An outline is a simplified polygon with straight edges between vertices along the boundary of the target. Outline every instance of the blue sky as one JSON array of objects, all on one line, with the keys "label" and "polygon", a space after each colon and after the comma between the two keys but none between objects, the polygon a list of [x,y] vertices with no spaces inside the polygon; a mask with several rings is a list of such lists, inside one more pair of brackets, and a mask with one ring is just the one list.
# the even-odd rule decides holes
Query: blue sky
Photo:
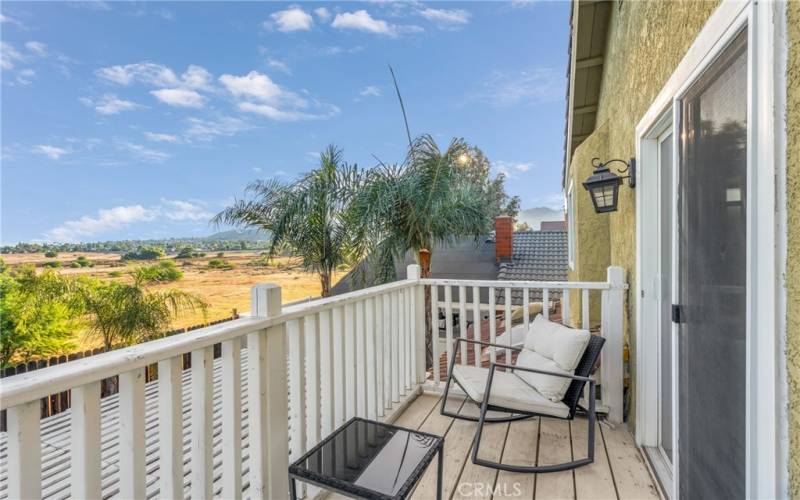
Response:
[{"label": "blue sky", "polygon": [[522,207],[561,206],[560,181],[563,145],[569,4],[565,2],[372,2],[241,3],[227,2],[74,2],[0,3],[1,23],[2,208],[0,238],[4,244],[22,241],[86,241],[207,235],[213,232],[207,221],[254,179],[276,176],[288,179],[315,166],[319,151],[332,142],[343,148],[346,160],[364,166],[403,160],[405,133],[387,64],[394,66],[406,106],[412,134],[431,133],[443,147],[456,135],[483,149],[497,170],[508,173],[507,191],[522,196]]}]

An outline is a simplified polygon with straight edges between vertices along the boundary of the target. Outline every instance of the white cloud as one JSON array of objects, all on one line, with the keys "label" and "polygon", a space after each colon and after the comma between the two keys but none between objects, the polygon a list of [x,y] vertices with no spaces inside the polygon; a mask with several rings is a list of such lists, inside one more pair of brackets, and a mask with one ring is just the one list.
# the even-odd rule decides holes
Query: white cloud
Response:
[{"label": "white cloud", "polygon": [[321,22],[325,22],[331,17],[331,13],[330,12],[327,8],[323,7],[319,7],[319,8],[314,9],[314,12],[318,18]]},{"label": "white cloud", "polygon": [[364,50],[364,46],[356,46],[348,48],[337,46],[328,46],[320,49],[320,54],[327,56],[334,56],[342,54],[351,54],[360,52]]},{"label": "white cloud", "polygon": [[202,108],[205,102],[205,98],[197,92],[193,90],[180,88],[166,88],[149,92],[159,100],[173,107]]},{"label": "white cloud", "polygon": [[237,97],[254,98],[265,101],[272,101],[277,99],[284,91],[266,75],[251,70],[247,75],[241,76],[237,76],[226,74],[219,77],[220,83],[232,94]]},{"label": "white cloud", "polygon": [[[270,17],[277,26],[277,29],[282,32],[303,31],[307,31],[311,29],[313,25],[313,17],[298,6],[292,6],[285,10],[274,12]],[[267,26],[269,23],[265,23]]]},{"label": "white cloud", "polygon": [[181,139],[177,136],[173,135],[161,133],[155,133],[147,131],[143,134],[148,140],[156,142],[179,143]]},{"label": "white cloud", "polygon": [[27,85],[31,83],[33,78],[36,74],[34,70],[29,68],[21,70],[17,73],[16,78],[17,83],[23,85]]},{"label": "white cloud", "polygon": [[70,151],[66,149],[59,147],[51,145],[38,145],[32,150],[37,153],[42,154],[53,160],[59,160],[61,156],[68,154]]},{"label": "white cloud", "polygon": [[271,68],[276,69],[285,73],[291,75],[291,69],[282,61],[269,57],[267,60],[267,65]]},{"label": "white cloud", "polygon": [[30,41],[25,43],[25,47],[36,56],[44,57],[47,53],[47,47],[44,43],[36,41]]},{"label": "white cloud", "polygon": [[319,114],[309,113],[293,110],[282,110],[268,104],[260,104],[249,102],[241,102],[238,107],[243,111],[258,114],[277,121],[295,121],[306,120],[325,119],[330,118],[336,115],[340,112],[339,108],[335,106],[330,106],[327,112]]},{"label": "white cloud", "polygon": [[167,219],[175,221],[182,221],[189,220],[193,221],[204,220],[208,220],[215,215],[207,211],[199,205],[185,201],[161,199],[163,207],[161,212]]},{"label": "white cloud", "polygon": [[209,141],[221,136],[227,137],[252,128],[250,124],[243,120],[238,118],[224,116],[219,118],[211,120],[206,120],[198,118],[188,118],[189,126],[184,135],[187,140]]},{"label": "white cloud", "polygon": [[369,85],[362,89],[358,95],[366,97],[371,96],[378,97],[382,95],[382,91],[380,87],[373,85]]},{"label": "white cloud", "polygon": [[129,85],[136,82],[162,87],[178,86],[180,82],[175,73],[170,69],[163,65],[149,62],[141,62],[132,64],[112,66],[98,69],[95,73],[101,78],[122,85]]},{"label": "white cloud", "polygon": [[15,47],[9,43],[0,41],[0,68],[7,70],[13,69],[16,63],[24,62],[26,58],[21,53],[17,51]]},{"label": "white cloud", "polygon": [[119,206],[108,209],[100,209],[95,217],[86,215],[76,220],[69,220],[45,233],[46,238],[51,241],[66,242],[76,242],[83,238],[90,237],[100,234],[120,229],[133,223],[145,221],[152,221],[156,216],[155,212],[140,205],[131,205],[129,206]]},{"label": "white cloud", "polygon": [[482,89],[471,96],[472,100],[487,101],[496,107],[504,107],[551,101],[563,99],[566,83],[562,73],[552,68],[533,68],[535,69],[512,72],[495,71],[488,80],[483,83]]},{"label": "white cloud", "polygon": [[142,145],[128,142],[120,142],[118,145],[120,149],[126,151],[139,160],[150,163],[163,163],[171,156],[161,151],[148,148]]},{"label": "white cloud", "polygon": [[202,90],[211,90],[213,87],[212,83],[213,75],[203,67],[195,65],[190,65],[187,69],[181,76],[183,86],[193,89]]},{"label": "white cloud", "polygon": [[503,173],[508,178],[516,178],[518,173],[525,173],[531,170],[534,165],[530,162],[519,162],[498,160],[492,163],[497,173]]},{"label": "white cloud", "polygon": [[97,100],[86,97],[78,99],[84,104],[91,107],[94,107],[95,111],[104,115],[116,115],[123,111],[128,111],[142,107],[142,106],[134,102],[118,98],[115,94],[105,94]]},{"label": "white cloud", "polygon": [[352,12],[348,12],[337,14],[330,26],[339,29],[352,29],[372,33],[393,36],[396,34],[395,27],[383,20],[372,18],[367,11],[362,9]]},{"label": "white cloud", "polygon": [[25,27],[22,22],[14,18],[0,14],[0,23],[6,23],[15,25],[21,29],[25,29]]},{"label": "white cloud", "polygon": [[470,13],[462,9],[442,9],[426,8],[420,11],[420,15],[426,19],[437,24],[439,27],[450,27],[467,24],[470,18]]}]

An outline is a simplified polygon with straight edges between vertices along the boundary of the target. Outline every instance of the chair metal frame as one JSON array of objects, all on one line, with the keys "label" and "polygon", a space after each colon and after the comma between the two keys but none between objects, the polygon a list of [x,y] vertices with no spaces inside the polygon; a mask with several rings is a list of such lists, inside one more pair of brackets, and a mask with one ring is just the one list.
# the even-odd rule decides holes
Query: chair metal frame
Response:
[{"label": "chair metal frame", "polygon": [[[519,353],[522,348],[463,338],[454,339],[456,346],[450,362],[448,379],[445,388],[440,411],[442,415],[478,423],[472,449],[471,458],[475,464],[505,471],[521,473],[543,473],[569,470],[593,463],[594,459],[595,431],[596,416],[595,407],[595,381],[589,376],[592,368],[595,364],[605,341],[602,337],[592,336],[578,366],[588,366],[586,375],[571,375],[524,367],[515,366],[507,363],[490,363],[483,400],[479,402],[472,400],[463,386],[451,375],[458,352],[462,342],[512,350]],[[495,462],[479,458],[478,455],[484,424],[491,423],[516,421],[537,416],[573,420],[578,408],[587,413],[588,429],[587,458],[552,465],[532,466],[525,466]],[[589,384],[589,393],[588,410],[578,404],[579,397],[573,397],[569,405],[569,415],[562,417],[493,405],[489,403],[492,382],[497,367],[512,372],[516,370],[571,379],[578,387],[569,387],[565,400],[572,391],[582,392],[585,384]],[[452,380],[457,383],[472,402],[480,405],[479,417],[450,412],[445,409]],[[509,417],[486,417],[488,411],[511,413]],[[588,354],[592,359],[584,359]]]}]

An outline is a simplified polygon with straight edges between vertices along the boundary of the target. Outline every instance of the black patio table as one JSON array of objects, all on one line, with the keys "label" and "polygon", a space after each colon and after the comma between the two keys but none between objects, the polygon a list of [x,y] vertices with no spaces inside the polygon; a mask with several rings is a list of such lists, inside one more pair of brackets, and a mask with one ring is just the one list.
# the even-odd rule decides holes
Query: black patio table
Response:
[{"label": "black patio table", "polygon": [[296,479],[355,498],[374,499],[403,499],[409,496],[432,460],[438,453],[437,486],[437,500],[441,500],[444,437],[356,417],[348,421],[295,462],[289,466],[290,492],[292,500],[297,498]]}]

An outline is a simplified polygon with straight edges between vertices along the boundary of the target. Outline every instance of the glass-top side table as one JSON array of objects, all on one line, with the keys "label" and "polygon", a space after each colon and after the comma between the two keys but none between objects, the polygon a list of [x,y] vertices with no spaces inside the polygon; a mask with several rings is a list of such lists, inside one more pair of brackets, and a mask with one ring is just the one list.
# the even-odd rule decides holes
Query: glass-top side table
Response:
[{"label": "glass-top side table", "polygon": [[359,418],[353,418],[336,430],[289,467],[290,491],[292,500],[297,498],[296,479],[353,497],[371,499],[403,499],[408,497],[432,460],[438,453],[437,486],[437,500],[441,498],[444,437]]}]

